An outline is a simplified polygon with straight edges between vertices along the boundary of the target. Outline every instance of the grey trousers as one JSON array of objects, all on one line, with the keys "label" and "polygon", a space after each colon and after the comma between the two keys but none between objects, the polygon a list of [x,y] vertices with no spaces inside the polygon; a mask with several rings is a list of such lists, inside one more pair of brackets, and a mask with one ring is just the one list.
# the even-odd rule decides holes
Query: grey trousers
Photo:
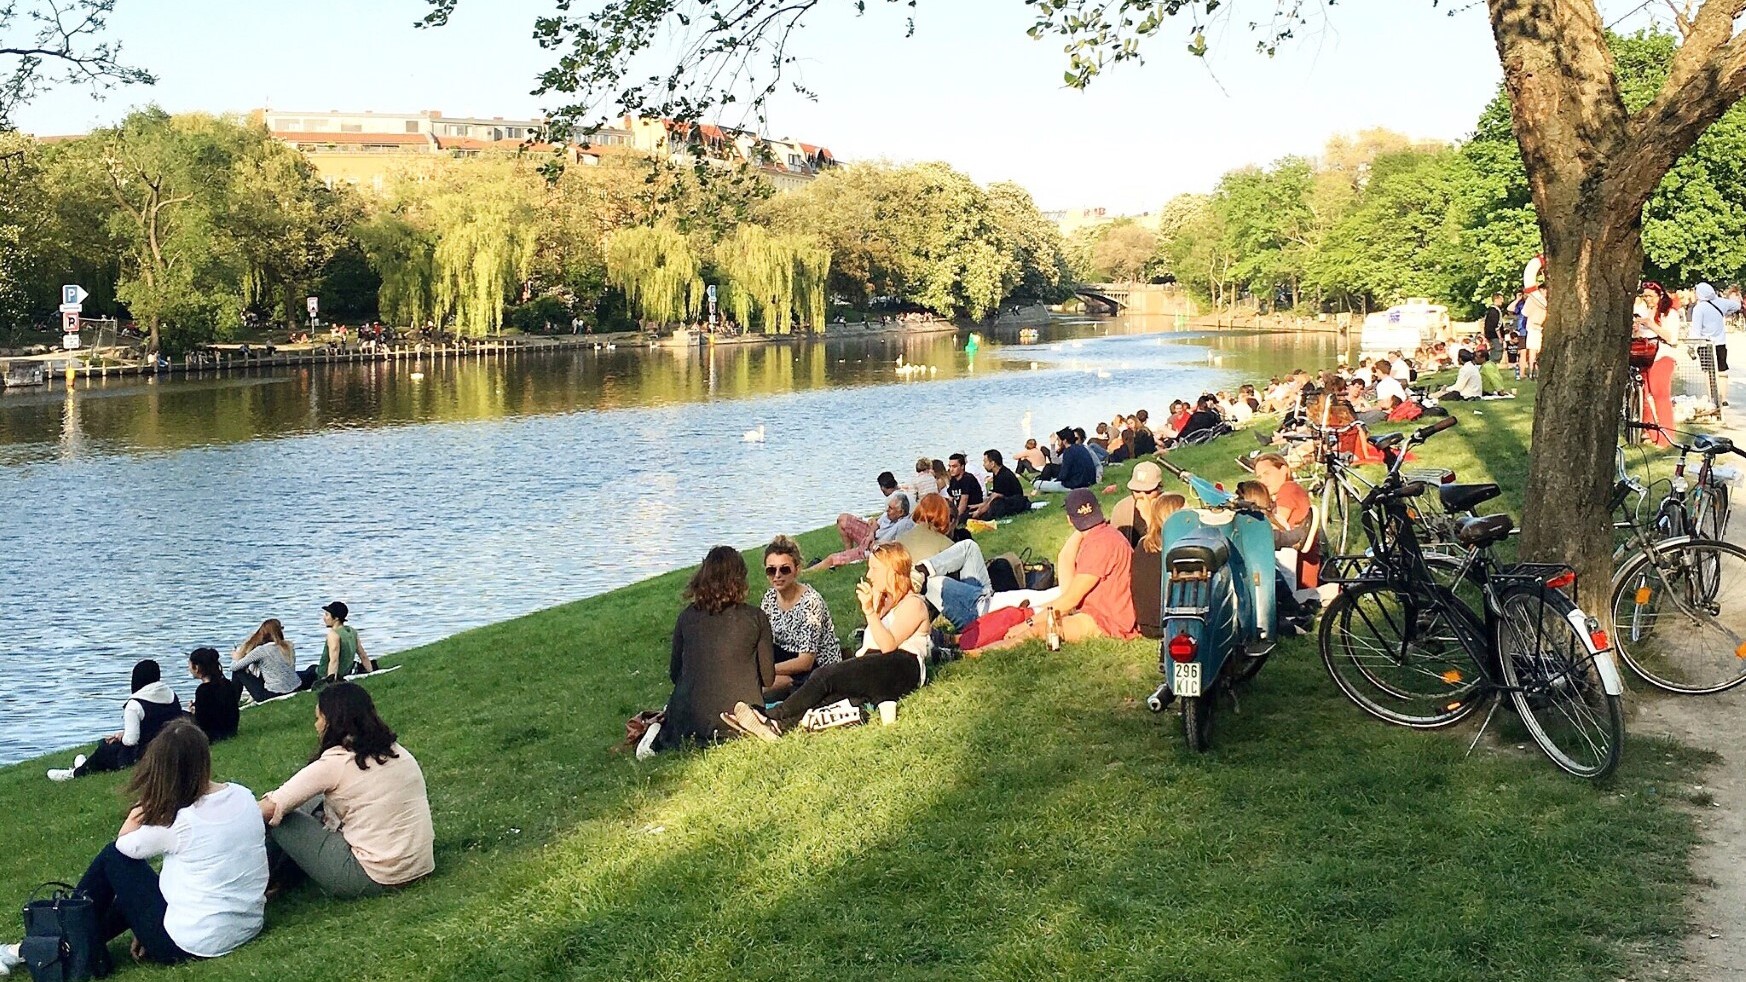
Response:
[{"label": "grey trousers", "polygon": [[272,840],[310,879],[333,897],[348,899],[383,893],[386,888],[372,880],[363,869],[340,832],[330,830],[312,813],[324,800],[319,796],[301,808],[284,814],[279,825],[269,830]]}]

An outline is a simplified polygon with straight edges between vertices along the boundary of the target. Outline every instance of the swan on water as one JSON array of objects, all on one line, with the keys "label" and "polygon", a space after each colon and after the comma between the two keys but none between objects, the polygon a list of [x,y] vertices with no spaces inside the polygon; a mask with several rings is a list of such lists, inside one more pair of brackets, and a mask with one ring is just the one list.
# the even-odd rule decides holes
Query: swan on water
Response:
[{"label": "swan on water", "polygon": [[411,380],[416,381],[422,380],[425,376],[423,372],[412,372],[409,376]]},{"label": "swan on water", "polygon": [[761,443],[765,442],[765,425],[761,423],[755,428],[747,431],[743,434],[743,442],[754,443]]},{"label": "swan on water", "polygon": [[1106,370],[1100,369],[1096,371],[1096,377],[1099,379],[1107,379],[1111,378],[1111,373]]}]

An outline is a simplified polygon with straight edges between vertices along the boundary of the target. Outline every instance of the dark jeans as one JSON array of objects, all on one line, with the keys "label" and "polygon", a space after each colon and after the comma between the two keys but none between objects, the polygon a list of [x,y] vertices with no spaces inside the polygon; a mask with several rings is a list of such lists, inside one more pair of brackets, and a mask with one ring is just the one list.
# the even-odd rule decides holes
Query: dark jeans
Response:
[{"label": "dark jeans", "polygon": [[263,679],[259,676],[247,671],[242,671],[233,675],[233,679],[243,687],[254,701],[258,703],[267,701],[288,694],[286,693],[274,693],[266,687]]},{"label": "dark jeans", "polygon": [[82,776],[91,773],[98,773],[122,770],[132,767],[138,760],[141,748],[127,746],[118,740],[112,741],[106,740],[99,742],[89,755],[85,764],[77,769],[76,774]]},{"label": "dark jeans", "polygon": [[176,945],[164,929],[166,904],[159,887],[159,876],[146,861],[126,857],[112,841],[99,853],[77,885],[77,889],[87,894],[93,901],[104,942],[130,931],[145,950],[146,958],[153,962],[169,965],[181,963],[193,957]]},{"label": "dark jeans", "polygon": [[987,519],[993,519],[1016,516],[1028,513],[1030,509],[1028,500],[1022,497],[1008,496],[1003,496],[992,501],[986,515]]},{"label": "dark jeans", "polygon": [[808,710],[847,699],[856,704],[894,701],[921,687],[921,669],[916,655],[899,650],[893,653],[870,654],[825,666],[812,672],[806,683],[781,703],[769,710],[768,716],[786,729],[792,728]]}]

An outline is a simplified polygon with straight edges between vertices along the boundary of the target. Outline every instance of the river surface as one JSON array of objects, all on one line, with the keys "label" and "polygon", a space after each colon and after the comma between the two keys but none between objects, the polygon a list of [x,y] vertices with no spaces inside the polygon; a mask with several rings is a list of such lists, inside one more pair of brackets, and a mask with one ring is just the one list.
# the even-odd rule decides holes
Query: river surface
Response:
[{"label": "river surface", "polygon": [[[886,468],[907,477],[917,457],[1018,449],[1025,437],[1143,407],[1160,416],[1171,399],[1337,359],[1333,336],[1169,333],[1167,319],[1055,320],[1038,344],[1018,344],[1013,330],[992,330],[974,360],[954,334],[677,351],[620,348],[483,359],[240,371],[213,378],[95,381],[75,389],[0,392],[0,501],[6,501],[0,594],[0,763],[16,761],[117,729],[132,662],[154,656],[184,699],[193,691],[184,656],[197,645],[232,650],[265,617],[280,617],[306,665],[321,646],[320,605],[342,598],[370,653],[380,656],[695,563],[713,543],[748,545],[830,523],[840,511],[878,511],[875,475]],[[763,443],[743,439],[763,426]]]}]

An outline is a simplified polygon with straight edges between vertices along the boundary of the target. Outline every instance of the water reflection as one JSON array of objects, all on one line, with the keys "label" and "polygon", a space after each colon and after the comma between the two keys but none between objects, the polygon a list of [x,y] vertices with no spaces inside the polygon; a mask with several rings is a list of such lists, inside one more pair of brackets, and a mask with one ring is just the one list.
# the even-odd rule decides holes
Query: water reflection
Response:
[{"label": "water reflection", "polygon": [[[10,553],[0,577],[0,761],[13,760],[113,729],[130,664],[154,656],[179,680],[186,651],[201,644],[233,647],[265,616],[281,617],[306,662],[319,644],[319,604],[346,599],[373,652],[388,653],[693,562],[714,542],[747,543],[824,524],[841,510],[871,510],[870,475],[921,456],[1017,447],[1030,419],[1039,432],[1147,405],[1157,413],[1170,398],[1333,358],[1332,338],[1157,337],[1143,321],[1063,324],[1059,344],[1016,345],[1011,332],[993,331],[972,366],[954,335],[684,351],[595,351],[482,360],[340,366],[195,380],[101,381],[73,392],[7,393],[0,403],[0,489],[9,502]],[[767,441],[747,444],[740,435],[762,424]],[[899,376],[899,359],[929,371]]]}]

